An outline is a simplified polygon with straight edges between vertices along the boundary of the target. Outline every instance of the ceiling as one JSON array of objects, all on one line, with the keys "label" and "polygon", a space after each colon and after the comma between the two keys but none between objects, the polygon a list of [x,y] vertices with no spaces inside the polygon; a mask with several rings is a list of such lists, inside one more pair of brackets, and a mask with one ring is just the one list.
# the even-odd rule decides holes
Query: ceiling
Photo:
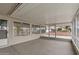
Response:
[{"label": "ceiling", "polygon": [[47,24],[60,23],[71,22],[73,18],[73,17],[75,14],[79,6],[79,4],[77,3],[25,3],[21,4],[18,8],[11,12],[8,12],[12,10],[12,8],[16,7],[17,4],[13,3],[15,4],[0,4],[0,14],[6,15],[10,14],[10,17],[18,18],[19,19],[26,20],[28,22],[38,24]]},{"label": "ceiling", "polygon": [[3,15],[9,15],[15,7],[16,7],[17,3],[0,3],[0,14]]}]

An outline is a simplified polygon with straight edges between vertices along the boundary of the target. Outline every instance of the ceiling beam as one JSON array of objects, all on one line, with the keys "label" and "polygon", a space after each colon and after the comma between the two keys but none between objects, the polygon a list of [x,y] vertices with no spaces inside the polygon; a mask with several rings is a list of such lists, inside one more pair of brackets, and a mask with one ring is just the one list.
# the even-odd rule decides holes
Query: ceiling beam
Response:
[{"label": "ceiling beam", "polygon": [[23,4],[22,3],[18,3],[15,5],[16,6],[12,8],[8,13],[9,16],[19,7]]}]

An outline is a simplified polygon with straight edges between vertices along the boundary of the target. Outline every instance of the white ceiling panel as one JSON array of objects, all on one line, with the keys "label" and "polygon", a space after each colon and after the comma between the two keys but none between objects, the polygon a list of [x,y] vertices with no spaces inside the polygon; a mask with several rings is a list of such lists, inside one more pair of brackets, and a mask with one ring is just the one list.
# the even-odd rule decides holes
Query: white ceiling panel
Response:
[{"label": "white ceiling panel", "polygon": [[68,22],[72,22],[70,21],[74,18],[73,17],[75,14],[79,6],[79,4],[75,3],[76,4],[70,3],[71,4],[65,3],[66,4],[62,3],[47,3],[49,4],[45,3],[41,4],[43,3],[40,4],[30,3],[27,4],[26,2],[26,4],[22,4],[18,9],[17,7],[17,11],[16,9],[12,14],[11,17],[13,17],[28,21],[28,22],[40,24],[50,24],[55,23]]}]

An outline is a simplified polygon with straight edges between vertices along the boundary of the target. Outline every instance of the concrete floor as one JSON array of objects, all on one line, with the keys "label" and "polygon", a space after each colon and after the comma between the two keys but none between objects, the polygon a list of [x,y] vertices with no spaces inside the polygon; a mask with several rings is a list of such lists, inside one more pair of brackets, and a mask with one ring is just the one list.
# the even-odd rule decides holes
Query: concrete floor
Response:
[{"label": "concrete floor", "polygon": [[3,55],[75,55],[75,53],[71,43],[71,41],[67,41],[57,40],[51,39],[53,40],[48,40],[48,38],[41,38],[39,39],[33,40],[28,42],[22,43],[12,46],[5,48],[0,49],[0,54]]}]

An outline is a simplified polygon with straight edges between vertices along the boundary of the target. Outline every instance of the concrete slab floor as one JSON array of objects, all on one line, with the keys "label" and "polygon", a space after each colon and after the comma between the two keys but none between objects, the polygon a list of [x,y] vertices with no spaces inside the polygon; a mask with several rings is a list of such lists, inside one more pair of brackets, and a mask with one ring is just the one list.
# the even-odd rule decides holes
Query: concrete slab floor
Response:
[{"label": "concrete slab floor", "polygon": [[[47,41],[48,37],[47,39],[46,38],[40,38],[40,39],[33,40],[28,42],[21,43],[16,45],[5,48],[0,49],[0,55],[75,55],[75,52],[72,45],[70,41],[63,41],[59,40],[61,41],[57,40],[48,40]],[[46,39],[46,40],[45,40],[43,39]]]}]

